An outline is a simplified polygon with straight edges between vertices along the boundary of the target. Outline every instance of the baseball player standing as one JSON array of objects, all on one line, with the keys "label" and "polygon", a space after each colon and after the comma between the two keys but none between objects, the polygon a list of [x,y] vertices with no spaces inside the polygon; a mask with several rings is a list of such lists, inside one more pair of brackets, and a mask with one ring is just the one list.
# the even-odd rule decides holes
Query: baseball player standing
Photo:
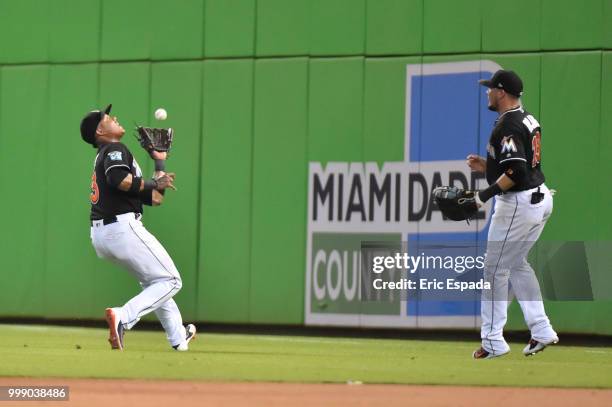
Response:
[{"label": "baseball player standing", "polygon": [[537,120],[522,107],[520,100],[523,90],[522,81],[514,71],[499,70],[488,80],[481,80],[480,84],[487,87],[488,109],[498,112],[499,116],[492,131],[487,149],[487,159],[472,154],[467,157],[467,164],[474,171],[485,173],[489,187],[477,193],[475,197],[478,207],[496,195],[495,207],[488,234],[487,253],[485,264],[485,279],[491,282],[492,289],[483,295],[481,306],[482,325],[481,330],[482,345],[473,354],[474,359],[483,359],[501,356],[511,351],[503,336],[503,328],[506,322],[509,290],[513,291],[518,300],[531,334],[531,339],[523,351],[526,356],[533,355],[559,340],[545,312],[538,282],[534,271],[527,260],[528,253],[539,237],[553,209],[553,197],[544,183],[545,179],[541,169],[541,128]]},{"label": "baseball player standing", "polygon": [[153,311],[161,322],[171,346],[176,350],[186,351],[191,340],[195,338],[196,330],[194,325],[183,326],[181,314],[173,297],[182,287],[181,278],[171,258],[156,238],[146,230],[141,221],[143,204],[153,206],[162,205],[164,189],[173,188],[174,174],[163,172],[167,153],[153,150],[150,154],[155,161],[154,179],[145,180],[137,162],[128,149],[121,141],[125,131],[116,118],[109,115],[112,104],[103,111],[96,110],[88,113],[81,121],[80,129],[83,140],[98,150],[94,163],[91,187],[91,239],[97,255],[125,267],[140,283],[142,291],[121,307],[107,308],[104,314],[110,330],[109,342],[112,348],[122,350],[124,346],[124,331],[132,328],[145,315]]}]

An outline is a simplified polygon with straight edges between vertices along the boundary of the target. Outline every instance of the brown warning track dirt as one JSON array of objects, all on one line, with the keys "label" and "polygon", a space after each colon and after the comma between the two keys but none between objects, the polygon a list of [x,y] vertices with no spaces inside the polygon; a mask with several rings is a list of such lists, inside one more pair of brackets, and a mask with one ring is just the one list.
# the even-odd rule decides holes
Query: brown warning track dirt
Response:
[{"label": "brown warning track dirt", "polygon": [[132,407],[145,406],[149,407],[208,406],[380,406],[388,407],[399,406],[470,406],[481,406],[492,407],[534,405],[540,407],[578,406],[583,407],[612,405],[612,390],[528,388],[477,387],[424,386],[416,385],[366,385],[271,383],[226,383],[183,381],[167,381],[60,379],[0,378],[0,386],[70,386],[70,398],[69,402],[18,402],[0,401],[0,407],[41,405],[46,406]]}]

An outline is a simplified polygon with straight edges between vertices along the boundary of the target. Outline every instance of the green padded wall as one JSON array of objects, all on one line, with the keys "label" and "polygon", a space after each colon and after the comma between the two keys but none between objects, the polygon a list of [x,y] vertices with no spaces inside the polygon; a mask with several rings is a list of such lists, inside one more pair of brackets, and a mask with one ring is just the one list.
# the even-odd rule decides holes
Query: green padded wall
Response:
[{"label": "green padded wall", "polygon": [[[597,173],[599,177],[597,183],[600,187],[599,191],[600,197],[598,213],[605,213],[609,208],[609,202],[612,202],[612,193],[609,188],[604,187],[608,179],[608,174],[612,174],[612,147],[612,63],[612,52],[604,52],[602,55],[602,77],[601,100],[601,122],[599,142],[599,165]],[[598,222],[598,239],[603,239],[612,240],[612,228],[605,222]]]},{"label": "green padded wall", "polygon": [[307,171],[307,137],[308,61],[305,57],[296,59],[270,60],[262,59],[255,62],[252,191],[251,271],[249,296],[250,322],[285,323],[301,323],[303,319],[305,258]]},{"label": "green padded wall", "polygon": [[[597,240],[597,225],[599,221],[597,214],[576,192],[581,190],[592,174],[592,168],[599,167],[599,156],[595,153],[599,147],[600,114],[601,52],[577,52],[558,54],[544,54],[542,59],[541,116],[543,137],[542,148],[542,155],[548,186],[558,190],[554,200],[554,213],[542,235],[542,239]],[[594,302],[547,302],[547,311],[557,330],[576,332],[598,332],[595,317],[598,309]],[[574,78],[588,78],[590,80],[578,83]],[[555,138],[550,142],[545,142],[548,133]],[[571,167],[568,163],[567,157],[571,157]]]},{"label": "green padded wall", "polygon": [[[170,114],[164,125],[176,127],[177,137],[167,168],[177,171],[177,192],[170,191],[162,208],[146,208],[144,223],[168,249],[185,281],[177,300],[186,318],[204,321],[303,324],[308,161],[399,161],[403,159],[406,64],[487,59],[519,72],[525,83],[524,105],[542,122],[544,169],[550,186],[557,189],[555,212],[542,238],[612,239],[612,226],[596,216],[606,211],[610,192],[605,188],[612,150],[612,55],[612,8],[610,0],[515,0],[285,0],[177,0],[171,4],[158,0],[1,0],[0,11],[0,180],[12,193],[0,203],[2,213],[11,213],[0,241],[0,252],[6,260],[0,283],[13,288],[0,297],[0,315],[101,318],[104,307],[122,304],[141,289],[129,273],[97,258],[89,241],[89,185],[95,151],[80,140],[76,128],[84,112],[113,103],[113,112],[128,131],[124,139],[147,175],[152,173],[152,162],[132,137],[134,122],[154,125],[153,110],[163,105]],[[556,327],[564,331],[611,333],[611,301],[547,304]],[[74,181],[57,192],[55,168],[73,173]],[[19,168],[20,178],[40,178],[40,189],[32,188],[7,175]],[[591,273],[600,293],[607,289],[607,274],[599,268]],[[512,306],[509,328],[525,329],[520,310]],[[575,193],[590,184],[597,199],[588,203]],[[482,102],[483,92],[473,94]]]},{"label": "green padded wall", "polygon": [[248,322],[249,309],[251,236],[251,191],[253,104],[253,60],[215,60],[204,62],[201,165],[200,174],[200,199],[199,210],[201,215],[199,247],[198,318],[218,322]]},{"label": "green padded wall", "polygon": [[603,18],[604,16],[603,25],[603,48],[608,49],[612,49],[612,2],[608,1],[604,1],[604,9]]},{"label": "green padded wall", "polygon": [[152,20],[148,22],[151,30],[151,59],[156,60],[189,59],[198,59],[203,56],[204,36],[204,0],[174,0],[170,3],[166,0],[149,0],[148,6],[151,10],[151,16]]},{"label": "green padded wall", "polygon": [[2,40],[0,44],[0,64],[6,64],[44,62],[48,60],[49,49],[47,45],[50,31],[48,16],[50,7],[49,0],[2,0],[0,4],[0,36]]},{"label": "green padded wall", "polygon": [[418,54],[422,52],[423,30],[423,0],[368,0],[366,18],[366,51],[368,55]]},{"label": "green padded wall", "polygon": [[[44,298],[46,294],[45,273],[46,248],[45,243],[47,215],[47,174],[49,170],[45,152],[49,142],[47,129],[48,111],[48,84],[49,68],[45,66],[3,67],[0,73],[0,119],[0,179],[5,191],[11,191],[2,199],[2,211],[5,215],[4,233],[0,233],[0,247],[2,248],[4,261],[1,275],[2,287],[11,287],[0,296],[0,310],[3,315],[35,316],[44,313]],[[22,182],[29,179],[33,182]],[[61,216],[64,211],[56,215]]]},{"label": "green padded wall", "polygon": [[206,0],[205,5],[205,14],[206,18],[205,31],[205,55],[208,57],[225,57],[248,56],[253,55],[255,39],[255,18],[256,4],[255,0]]},{"label": "green padded wall", "polygon": [[376,161],[380,164],[386,161],[402,161],[404,157],[405,105],[406,90],[405,88],[406,64],[421,64],[421,57],[411,57],[407,58],[367,58],[365,64],[365,70],[363,118],[363,161]]},{"label": "green padded wall", "polygon": [[[518,0],[514,2],[463,0],[178,0],[170,7],[163,0],[134,0],[127,2],[116,0],[5,0],[0,3],[0,33],[5,40],[0,46],[0,63],[67,62],[138,60],[198,59],[204,55],[208,57],[324,55],[415,55],[421,52],[430,53],[492,52],[612,48],[612,7],[608,0],[587,0],[580,2],[569,0]],[[504,21],[512,21],[511,27],[506,29],[498,23],[501,15]],[[163,22],[163,29],[157,29],[153,21]]]},{"label": "green padded wall", "polygon": [[479,2],[475,0],[424,0],[423,28],[423,52],[427,54],[446,53],[474,52],[481,50],[481,20]]},{"label": "green padded wall", "polygon": [[541,0],[517,0],[513,1],[499,0],[488,0],[482,4],[482,51],[488,52],[493,51],[531,51],[540,49],[541,12]]},{"label": "green padded wall", "polygon": [[102,5],[102,19],[101,56],[103,60],[133,60],[152,59],[157,60],[180,59],[192,59],[201,58],[203,54],[203,42],[204,0],[177,0],[170,3],[160,0],[133,0],[128,2],[119,0],[103,0]]},{"label": "green padded wall", "polygon": [[[78,126],[84,112],[97,106],[99,68],[96,64],[54,65],[49,68],[48,125],[48,134],[53,135],[47,144],[47,166],[50,176],[46,177],[46,232],[44,236],[46,241],[44,306],[48,317],[89,317],[97,314],[102,317],[101,310],[92,309],[95,289],[94,280],[96,260],[95,252],[91,245],[89,225],[89,197],[95,150],[83,143],[78,135]],[[59,174],[70,174],[71,182],[62,182],[58,186]]]},{"label": "green padded wall", "polygon": [[311,0],[310,41],[310,55],[349,55],[362,54],[364,50],[365,36],[365,0]]},{"label": "green padded wall", "polygon": [[309,85],[308,124],[308,159],[324,162],[331,161],[362,161],[362,147],[363,83],[364,57],[353,57],[351,58],[330,58],[318,59],[314,58],[310,60]]},{"label": "green padded wall", "polygon": [[168,118],[164,125],[175,129],[175,142],[166,165],[168,172],[177,172],[176,184],[178,191],[167,190],[164,205],[149,210],[144,220],[152,233],[157,236],[173,259],[183,279],[183,288],[175,298],[181,309],[185,319],[195,318],[198,274],[198,246],[199,224],[201,220],[199,209],[200,183],[198,177],[200,168],[201,132],[202,62],[152,63],[151,74],[151,102],[149,106],[149,113],[160,107],[164,107],[168,112]]},{"label": "green padded wall", "polygon": [[310,2],[305,0],[257,0],[257,15],[256,56],[303,55],[308,54],[310,49]]},{"label": "green padded wall", "polygon": [[603,2],[609,2],[609,0],[583,0],[579,1],[567,0],[542,0],[541,47],[546,50],[563,49],[578,49],[601,48],[603,39]]},{"label": "green padded wall", "polygon": [[84,0],[80,1],[68,0],[53,0],[48,15],[52,23],[49,31],[48,60],[54,62],[75,62],[98,61],[100,53],[100,22],[101,0]]},{"label": "green padded wall", "polygon": [[104,0],[102,4],[101,20],[102,24],[101,39],[101,59],[106,61],[135,60],[149,59],[151,55],[151,32],[154,26],[151,22],[151,9],[148,5],[149,0],[133,0],[129,1],[115,0]]},{"label": "green padded wall", "polygon": [[[597,173],[599,177],[596,184],[600,186],[598,193],[599,201],[595,211],[600,214],[608,211],[612,200],[612,192],[605,186],[612,169],[612,136],[612,116],[609,112],[612,112],[612,52],[603,52],[602,59],[601,117],[601,122],[599,142],[599,165]],[[593,307],[594,315],[594,332],[601,332],[612,335],[612,324],[610,324],[610,310],[612,310],[612,301],[600,301]],[[598,234],[597,238],[608,242],[612,240],[612,228],[609,223],[601,220],[598,224]],[[600,272],[600,280],[609,284],[601,284],[598,290],[609,294],[610,280],[609,263],[605,263]]]},{"label": "green padded wall", "polygon": [[[543,167],[546,172],[548,186],[557,190],[554,201],[554,214],[544,233],[544,237],[550,236],[559,239],[579,240],[595,239],[599,221],[597,213],[592,210],[592,205],[575,192],[584,188],[585,180],[592,179],[593,169],[599,166],[598,142],[600,127],[601,52],[575,52],[577,53],[548,54],[542,55],[542,78],[541,93],[542,153]],[[577,78],[588,78],[588,80],[577,80]],[[546,142],[548,136],[551,141]]]}]

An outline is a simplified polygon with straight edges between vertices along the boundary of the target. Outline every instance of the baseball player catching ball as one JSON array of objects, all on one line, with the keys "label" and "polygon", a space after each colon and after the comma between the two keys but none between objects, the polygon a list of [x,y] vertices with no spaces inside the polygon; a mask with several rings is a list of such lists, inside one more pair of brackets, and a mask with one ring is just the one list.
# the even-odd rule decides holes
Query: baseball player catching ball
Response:
[{"label": "baseball player catching ball", "polygon": [[88,113],[81,121],[80,129],[83,140],[97,149],[91,185],[91,239],[97,255],[124,267],[139,281],[143,291],[122,306],[106,309],[105,316],[110,332],[109,341],[112,348],[122,350],[124,346],[124,332],[134,327],[141,317],[153,311],[161,322],[171,346],[177,351],[186,351],[190,341],[195,338],[196,330],[194,325],[183,326],[181,314],[173,297],[182,287],[181,277],[168,253],[155,237],[141,224],[143,204],[153,206],[162,205],[164,191],[168,188],[174,189],[175,174],[164,172],[167,153],[149,149],[149,154],[155,161],[155,171],[153,179],[144,179],[139,165],[127,147],[121,141],[125,131],[116,118],[109,115],[112,104],[103,111],[96,110]]},{"label": "baseball player catching ball", "polygon": [[527,260],[528,253],[539,237],[553,210],[553,199],[551,193],[544,183],[545,177],[541,170],[541,128],[537,120],[522,107],[520,100],[523,90],[523,83],[514,71],[499,70],[488,80],[481,80],[480,84],[487,86],[488,108],[499,113],[487,147],[487,159],[474,155],[467,156],[467,164],[472,170],[485,173],[489,187],[475,194],[475,200],[478,207],[496,195],[494,212],[488,234],[487,253],[485,264],[485,278],[493,285],[489,293],[483,295],[481,306],[482,325],[481,330],[482,345],[473,354],[474,359],[483,359],[501,356],[511,351],[503,336],[503,328],[506,322],[509,291],[513,291],[518,300],[531,334],[531,339],[523,351],[526,356],[533,355],[559,340],[545,312],[538,282],[534,271]]}]

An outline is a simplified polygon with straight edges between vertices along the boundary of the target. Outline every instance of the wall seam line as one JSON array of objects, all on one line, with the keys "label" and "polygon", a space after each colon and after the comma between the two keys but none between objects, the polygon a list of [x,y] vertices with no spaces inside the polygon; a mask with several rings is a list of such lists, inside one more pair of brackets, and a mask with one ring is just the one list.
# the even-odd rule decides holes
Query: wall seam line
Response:
[{"label": "wall seam line", "polygon": [[202,215],[203,211],[202,204],[203,200],[202,195],[204,193],[202,185],[203,181],[203,161],[204,133],[203,129],[204,121],[204,85],[205,77],[204,62],[199,64],[200,72],[200,85],[199,100],[200,110],[198,127],[201,135],[198,139],[198,186],[196,220],[197,225],[196,232],[196,251],[195,296],[195,308],[194,312],[196,319],[200,319],[199,311],[200,307],[200,277],[202,269]]},{"label": "wall seam line", "polygon": [[250,163],[249,204],[249,217],[248,234],[249,238],[248,255],[248,284],[246,318],[247,322],[252,322],[251,301],[252,297],[252,293],[253,253],[253,228],[254,202],[255,178],[254,174],[255,168],[255,149],[256,109],[255,105],[256,99],[256,74],[257,64],[255,60],[251,60],[251,76],[252,80],[251,87],[251,125],[250,136],[251,140],[250,157]]},{"label": "wall seam line", "polygon": [[[311,55],[305,54],[270,56],[240,56],[220,57],[198,58],[174,58],[157,60],[147,59],[113,60],[95,60],[64,62],[27,62],[11,63],[3,62],[0,66],[5,67],[36,66],[71,65],[78,65],[98,63],[101,64],[113,64],[147,62],[190,62],[224,60],[230,61],[233,60],[278,60],[304,58],[329,59],[340,59],[360,57],[366,57],[372,59],[401,58],[406,57],[453,57],[470,56],[484,53],[482,52],[462,52],[454,53],[450,52],[442,53],[419,53],[374,55],[356,54],[330,55]],[[558,49],[552,50],[523,50],[501,51],[486,51],[487,55],[497,56],[532,55],[589,53],[612,51],[612,48],[606,48],[598,47],[596,48]]]},{"label": "wall seam line", "polygon": [[[308,191],[309,187],[309,167],[310,153],[309,148],[310,126],[310,58],[306,58],[306,114],[305,135],[304,139],[305,145],[305,154],[306,176],[302,184],[305,191]],[[308,244],[309,218],[310,214],[308,209],[309,207],[309,196],[306,197],[305,214],[305,233],[306,237],[303,242],[304,256],[304,262],[302,267],[306,269],[308,262]],[[308,273],[305,269],[303,279],[304,285],[302,292],[304,296],[301,301],[302,307],[302,319],[301,323],[304,325],[306,323],[305,319],[307,310],[306,307],[306,297],[311,294],[305,292],[308,282]]]}]

